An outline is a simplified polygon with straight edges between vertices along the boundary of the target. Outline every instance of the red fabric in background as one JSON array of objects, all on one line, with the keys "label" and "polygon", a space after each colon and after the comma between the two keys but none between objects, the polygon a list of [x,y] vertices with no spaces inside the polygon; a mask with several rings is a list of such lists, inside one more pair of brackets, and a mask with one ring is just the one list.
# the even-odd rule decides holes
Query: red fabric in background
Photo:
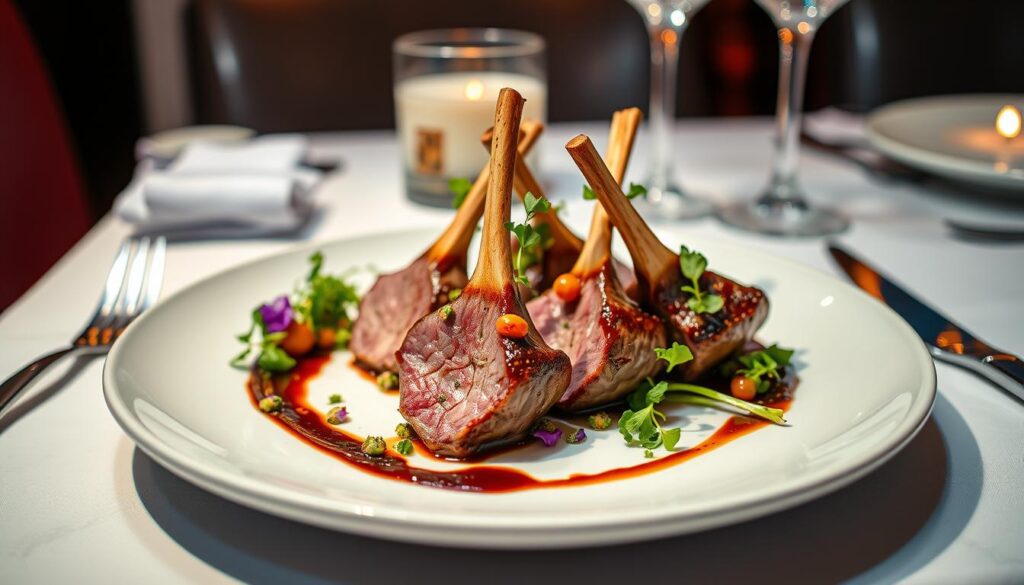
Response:
[{"label": "red fabric in background", "polygon": [[9,0],[0,0],[0,311],[10,305],[57,261],[89,229],[90,219],[79,173],[60,110],[41,60],[25,26]]}]

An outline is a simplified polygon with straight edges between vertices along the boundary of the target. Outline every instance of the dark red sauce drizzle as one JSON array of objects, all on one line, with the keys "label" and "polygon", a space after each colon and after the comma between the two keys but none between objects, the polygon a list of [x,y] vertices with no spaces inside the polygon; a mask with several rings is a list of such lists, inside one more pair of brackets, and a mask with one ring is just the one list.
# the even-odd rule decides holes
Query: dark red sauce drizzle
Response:
[{"label": "dark red sauce drizzle", "polygon": [[[250,375],[248,386],[250,398],[255,406],[258,400],[276,391],[284,403],[281,412],[269,416],[282,428],[325,453],[372,475],[439,488],[466,491],[497,493],[529,489],[578,486],[641,476],[674,466],[708,452],[772,423],[735,415],[710,437],[692,448],[656,458],[630,467],[618,468],[595,474],[575,474],[566,478],[547,480],[538,479],[516,469],[491,465],[474,465],[452,471],[437,471],[415,467],[389,449],[385,456],[371,457],[360,451],[362,439],[326,422],[318,411],[308,403],[308,383],[319,375],[331,359],[331,355],[316,355],[301,360],[288,375],[272,377],[255,372]],[[768,405],[788,411],[792,394],[787,390],[769,398]],[[418,454],[430,455],[418,441],[414,441]]]}]

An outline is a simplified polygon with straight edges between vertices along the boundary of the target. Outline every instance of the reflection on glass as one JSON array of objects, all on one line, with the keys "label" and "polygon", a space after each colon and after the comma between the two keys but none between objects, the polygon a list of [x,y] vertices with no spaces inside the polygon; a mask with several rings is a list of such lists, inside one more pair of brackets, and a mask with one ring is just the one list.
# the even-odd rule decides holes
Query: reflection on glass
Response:
[{"label": "reflection on glass", "polygon": [[780,60],[774,165],[769,185],[765,193],[755,201],[726,207],[719,211],[720,218],[735,226],[748,230],[768,234],[792,236],[818,236],[843,231],[849,223],[836,213],[809,205],[797,180],[799,138],[802,114],[802,106],[809,51],[816,31],[831,14],[848,0],[754,0],[769,13],[778,29]]},{"label": "reflection on glass", "polygon": [[679,59],[679,46],[682,36],[692,17],[709,0],[629,0],[643,17],[650,37],[651,55],[651,87],[650,91],[649,126],[653,141],[651,174],[647,181],[647,196],[639,206],[648,215],[671,219],[677,219],[697,217],[709,213],[711,208],[707,202],[688,195],[675,183],[672,159],[672,128],[675,116],[677,74]]}]

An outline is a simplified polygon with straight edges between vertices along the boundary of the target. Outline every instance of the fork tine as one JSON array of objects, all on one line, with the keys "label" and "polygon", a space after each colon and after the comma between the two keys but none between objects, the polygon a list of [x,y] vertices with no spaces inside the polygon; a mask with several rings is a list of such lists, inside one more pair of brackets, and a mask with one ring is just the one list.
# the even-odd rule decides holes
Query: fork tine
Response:
[{"label": "fork tine", "polygon": [[127,320],[131,319],[136,313],[139,307],[139,303],[142,293],[145,276],[149,263],[149,250],[151,241],[149,237],[141,237],[136,252],[132,260],[123,300],[120,304],[116,316],[114,327],[119,328],[124,326]]},{"label": "fork tine", "polygon": [[146,288],[146,292],[138,312],[144,311],[154,304],[158,298],[162,287],[162,283],[165,267],[165,258],[167,241],[165,237],[161,236],[155,239],[153,246],[152,259],[148,272]]},{"label": "fork tine", "polygon": [[125,277],[132,245],[132,240],[126,239],[122,244],[108,273],[103,292],[95,311],[85,328],[100,326],[100,320],[104,321],[111,313],[124,285]]}]

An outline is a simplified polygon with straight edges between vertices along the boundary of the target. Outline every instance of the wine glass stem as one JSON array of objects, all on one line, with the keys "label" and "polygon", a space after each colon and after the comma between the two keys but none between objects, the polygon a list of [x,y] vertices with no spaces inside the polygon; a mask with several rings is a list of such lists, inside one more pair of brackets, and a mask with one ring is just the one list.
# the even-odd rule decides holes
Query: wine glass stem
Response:
[{"label": "wine glass stem", "polygon": [[675,114],[677,75],[679,59],[679,44],[684,28],[680,26],[649,26],[651,49],[651,64],[650,125],[654,142],[652,175],[650,187],[663,191],[672,180],[672,160],[671,156],[672,130]]},{"label": "wine glass stem", "polygon": [[795,30],[784,28],[779,30],[780,46],[780,65],[776,122],[776,133],[774,168],[770,187],[765,198],[767,203],[800,206],[806,205],[796,181],[796,176],[799,159],[799,138],[802,120],[803,100],[809,53],[814,33],[813,29],[803,34]]}]

